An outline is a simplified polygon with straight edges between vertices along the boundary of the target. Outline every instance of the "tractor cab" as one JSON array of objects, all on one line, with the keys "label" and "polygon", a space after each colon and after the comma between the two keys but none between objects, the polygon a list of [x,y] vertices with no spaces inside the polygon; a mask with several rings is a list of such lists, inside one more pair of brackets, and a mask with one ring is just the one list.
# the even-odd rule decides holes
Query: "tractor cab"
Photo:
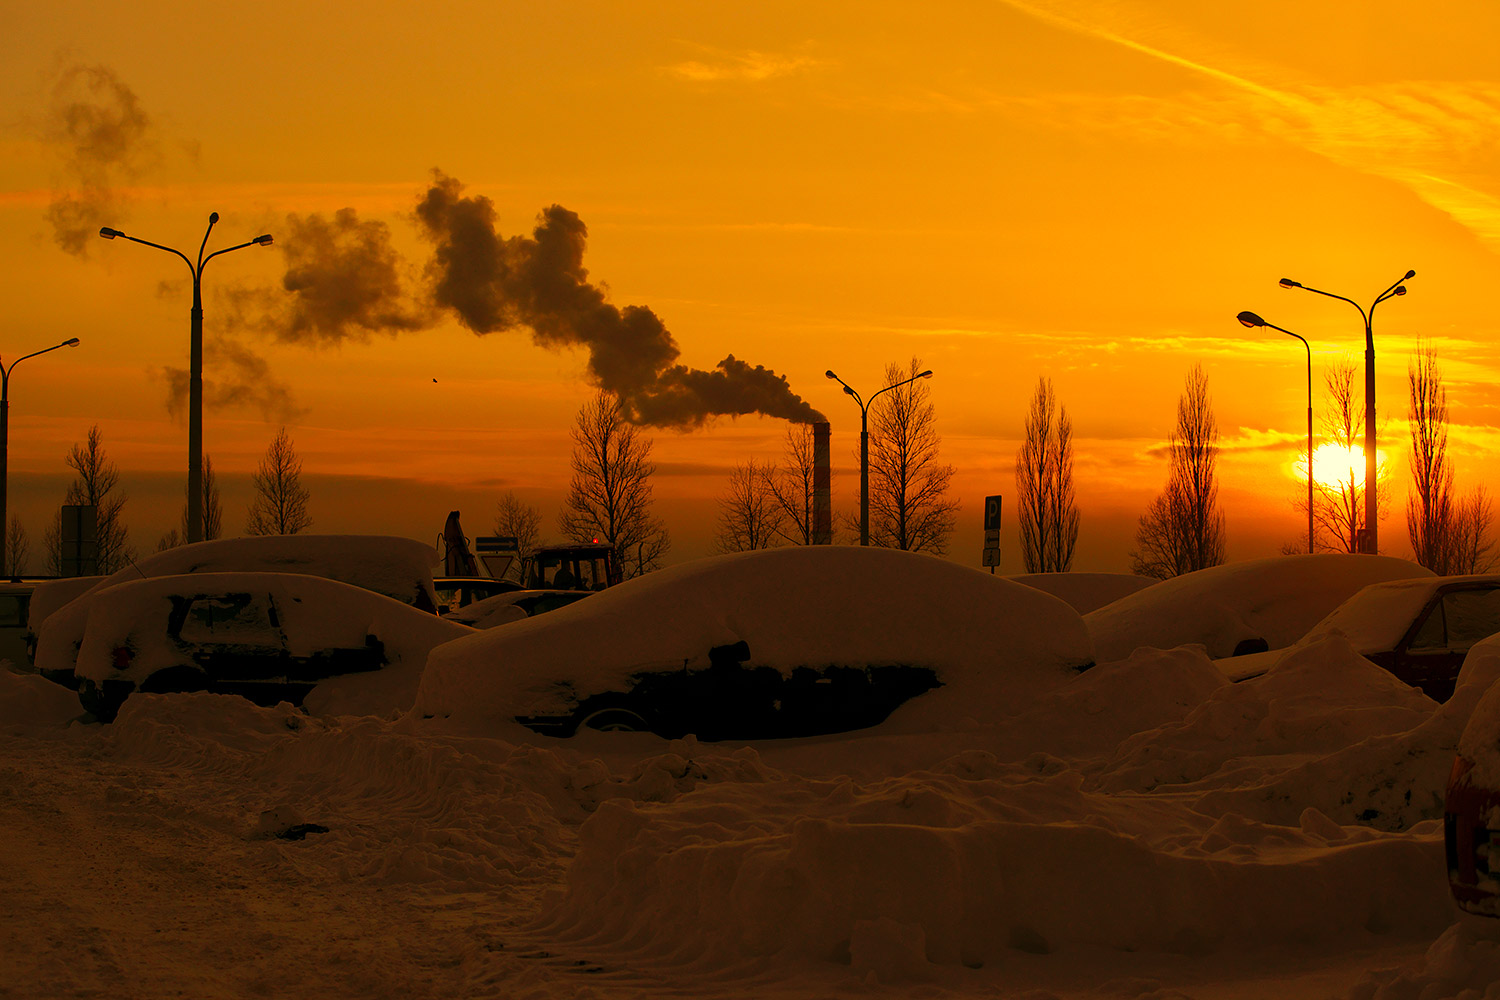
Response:
[{"label": "tractor cab", "polygon": [[531,589],[546,589],[596,591],[620,583],[622,576],[612,544],[590,544],[546,547],[538,550],[523,561],[522,577],[524,585]]}]

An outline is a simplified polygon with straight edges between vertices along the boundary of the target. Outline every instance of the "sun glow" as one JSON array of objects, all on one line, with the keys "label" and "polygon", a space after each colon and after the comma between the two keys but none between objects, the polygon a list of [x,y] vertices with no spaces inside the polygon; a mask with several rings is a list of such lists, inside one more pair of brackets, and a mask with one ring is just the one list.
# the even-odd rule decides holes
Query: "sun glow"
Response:
[{"label": "sun glow", "polygon": [[[1365,474],[1365,461],[1363,448],[1357,445],[1346,447],[1332,440],[1317,446],[1313,453],[1313,469],[1316,485],[1335,489],[1341,484],[1363,485]],[[1299,454],[1297,461],[1291,467],[1291,475],[1300,482],[1306,482],[1306,465],[1304,455]],[[1377,468],[1383,471],[1386,464],[1386,453],[1377,449]]]}]

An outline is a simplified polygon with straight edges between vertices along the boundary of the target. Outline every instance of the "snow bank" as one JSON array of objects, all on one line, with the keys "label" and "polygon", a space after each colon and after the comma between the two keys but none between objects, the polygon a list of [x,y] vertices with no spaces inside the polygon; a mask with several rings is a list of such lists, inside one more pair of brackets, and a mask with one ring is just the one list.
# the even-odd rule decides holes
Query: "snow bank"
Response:
[{"label": "snow bank", "polygon": [[1160,582],[1154,578],[1130,574],[1060,572],[1013,575],[1006,578],[1060,597],[1082,615]]},{"label": "snow bank", "polygon": [[[1473,724],[1470,716],[1483,716],[1476,708],[1500,675],[1500,639],[1499,635],[1476,644],[1467,655],[1453,696],[1412,728],[1403,731],[1366,734],[1350,731],[1351,743],[1240,788],[1208,792],[1199,803],[1214,813],[1237,812],[1269,822],[1295,823],[1302,807],[1315,806],[1332,819],[1345,824],[1366,824],[1389,830],[1403,830],[1425,821],[1442,819],[1446,784],[1467,725],[1478,733],[1485,723]],[[1303,641],[1307,643],[1332,641],[1337,646],[1342,638]],[[1493,703],[1500,710],[1500,697]],[[1494,746],[1500,747],[1499,732]]]},{"label": "snow bank", "polygon": [[37,675],[0,668],[0,727],[41,727],[60,728],[81,715],[82,711],[76,696],[72,691]]},{"label": "snow bank", "polygon": [[1325,754],[1374,736],[1404,732],[1424,722],[1437,707],[1434,702],[1358,654],[1338,635],[1292,649],[1265,676],[1220,688],[1178,723],[1137,734],[1120,745],[1099,785],[1109,791],[1148,791],[1162,785],[1188,785],[1212,778],[1216,787],[1248,785],[1285,768],[1287,755]]},{"label": "snow bank", "polygon": [[1462,733],[1458,748],[1459,752],[1474,764],[1469,776],[1471,784],[1489,788],[1500,788],[1500,684],[1484,683],[1500,674],[1500,636],[1494,636],[1474,646],[1465,661],[1453,699],[1467,698],[1473,701],[1472,712]]},{"label": "snow bank", "polygon": [[1379,970],[1366,975],[1348,994],[1348,1000],[1500,1000],[1500,919],[1465,917],[1450,927],[1429,947],[1421,961],[1409,968]]},{"label": "snow bank", "polygon": [[778,782],[749,796],[739,785],[704,784],[663,804],[607,799],[580,828],[578,850],[563,894],[540,917],[536,929],[546,937],[624,952],[639,960],[716,965],[769,955],[845,963],[859,976],[923,978],[930,964],[982,966],[1021,952],[1038,954],[1080,946],[1202,954],[1257,946],[1366,941],[1371,934],[1437,932],[1450,918],[1437,835],[1395,837],[1370,830],[1347,831],[1324,819],[1289,829],[1230,818],[1216,822],[1166,803],[1127,801],[1084,791],[1076,772],[1039,773],[968,753],[935,770],[867,786],[844,780]]},{"label": "snow bank", "polygon": [[1067,604],[1040,591],[933,557],[888,549],[814,546],[785,548],[702,559],[640,577],[555,611],[453,642],[434,650],[420,687],[417,712],[471,722],[484,731],[517,715],[565,713],[590,694],[629,690],[635,673],[708,667],[710,648],[747,641],[751,664],[789,672],[797,666],[901,664],[933,668],[944,685],[899,707],[887,726],[949,729],[967,720],[1014,715],[1037,693],[1063,684],[1093,658],[1083,620]]},{"label": "snow bank", "polygon": [[1430,571],[1404,559],[1373,555],[1317,554],[1277,557],[1223,565],[1179,576],[1118,600],[1085,616],[1099,662],[1124,658],[1140,646],[1167,648],[1188,643],[1202,643],[1213,658],[1230,656],[1241,640],[1264,639],[1271,650],[1292,644],[1364,586],[1387,580],[1434,576]]}]

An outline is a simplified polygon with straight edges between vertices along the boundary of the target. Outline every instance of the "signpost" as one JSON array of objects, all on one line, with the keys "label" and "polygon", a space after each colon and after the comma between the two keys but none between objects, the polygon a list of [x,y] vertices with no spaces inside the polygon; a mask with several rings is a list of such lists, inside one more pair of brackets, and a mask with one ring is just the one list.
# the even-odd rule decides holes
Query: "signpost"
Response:
[{"label": "signpost", "polygon": [[1002,495],[986,496],[984,515],[984,546],[982,554],[982,565],[990,568],[993,576],[996,567],[1000,565],[1000,536]]},{"label": "signpost", "polygon": [[61,564],[62,576],[68,577],[89,576],[99,574],[97,539],[97,507],[93,505],[63,505],[61,509]]}]

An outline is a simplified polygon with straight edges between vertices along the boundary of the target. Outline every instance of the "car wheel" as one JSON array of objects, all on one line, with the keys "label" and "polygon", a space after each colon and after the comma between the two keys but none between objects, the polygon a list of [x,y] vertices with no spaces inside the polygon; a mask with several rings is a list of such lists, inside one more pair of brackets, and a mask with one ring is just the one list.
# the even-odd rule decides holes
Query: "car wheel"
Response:
[{"label": "car wheel", "polygon": [[582,709],[575,715],[574,732],[586,729],[610,732],[650,732],[650,724],[638,713],[624,706],[612,705]]},{"label": "car wheel", "polygon": [[97,720],[102,723],[109,723],[114,721],[123,702],[134,687],[128,682],[109,680],[99,683],[90,678],[82,678],[78,685],[78,695],[82,707]]}]

